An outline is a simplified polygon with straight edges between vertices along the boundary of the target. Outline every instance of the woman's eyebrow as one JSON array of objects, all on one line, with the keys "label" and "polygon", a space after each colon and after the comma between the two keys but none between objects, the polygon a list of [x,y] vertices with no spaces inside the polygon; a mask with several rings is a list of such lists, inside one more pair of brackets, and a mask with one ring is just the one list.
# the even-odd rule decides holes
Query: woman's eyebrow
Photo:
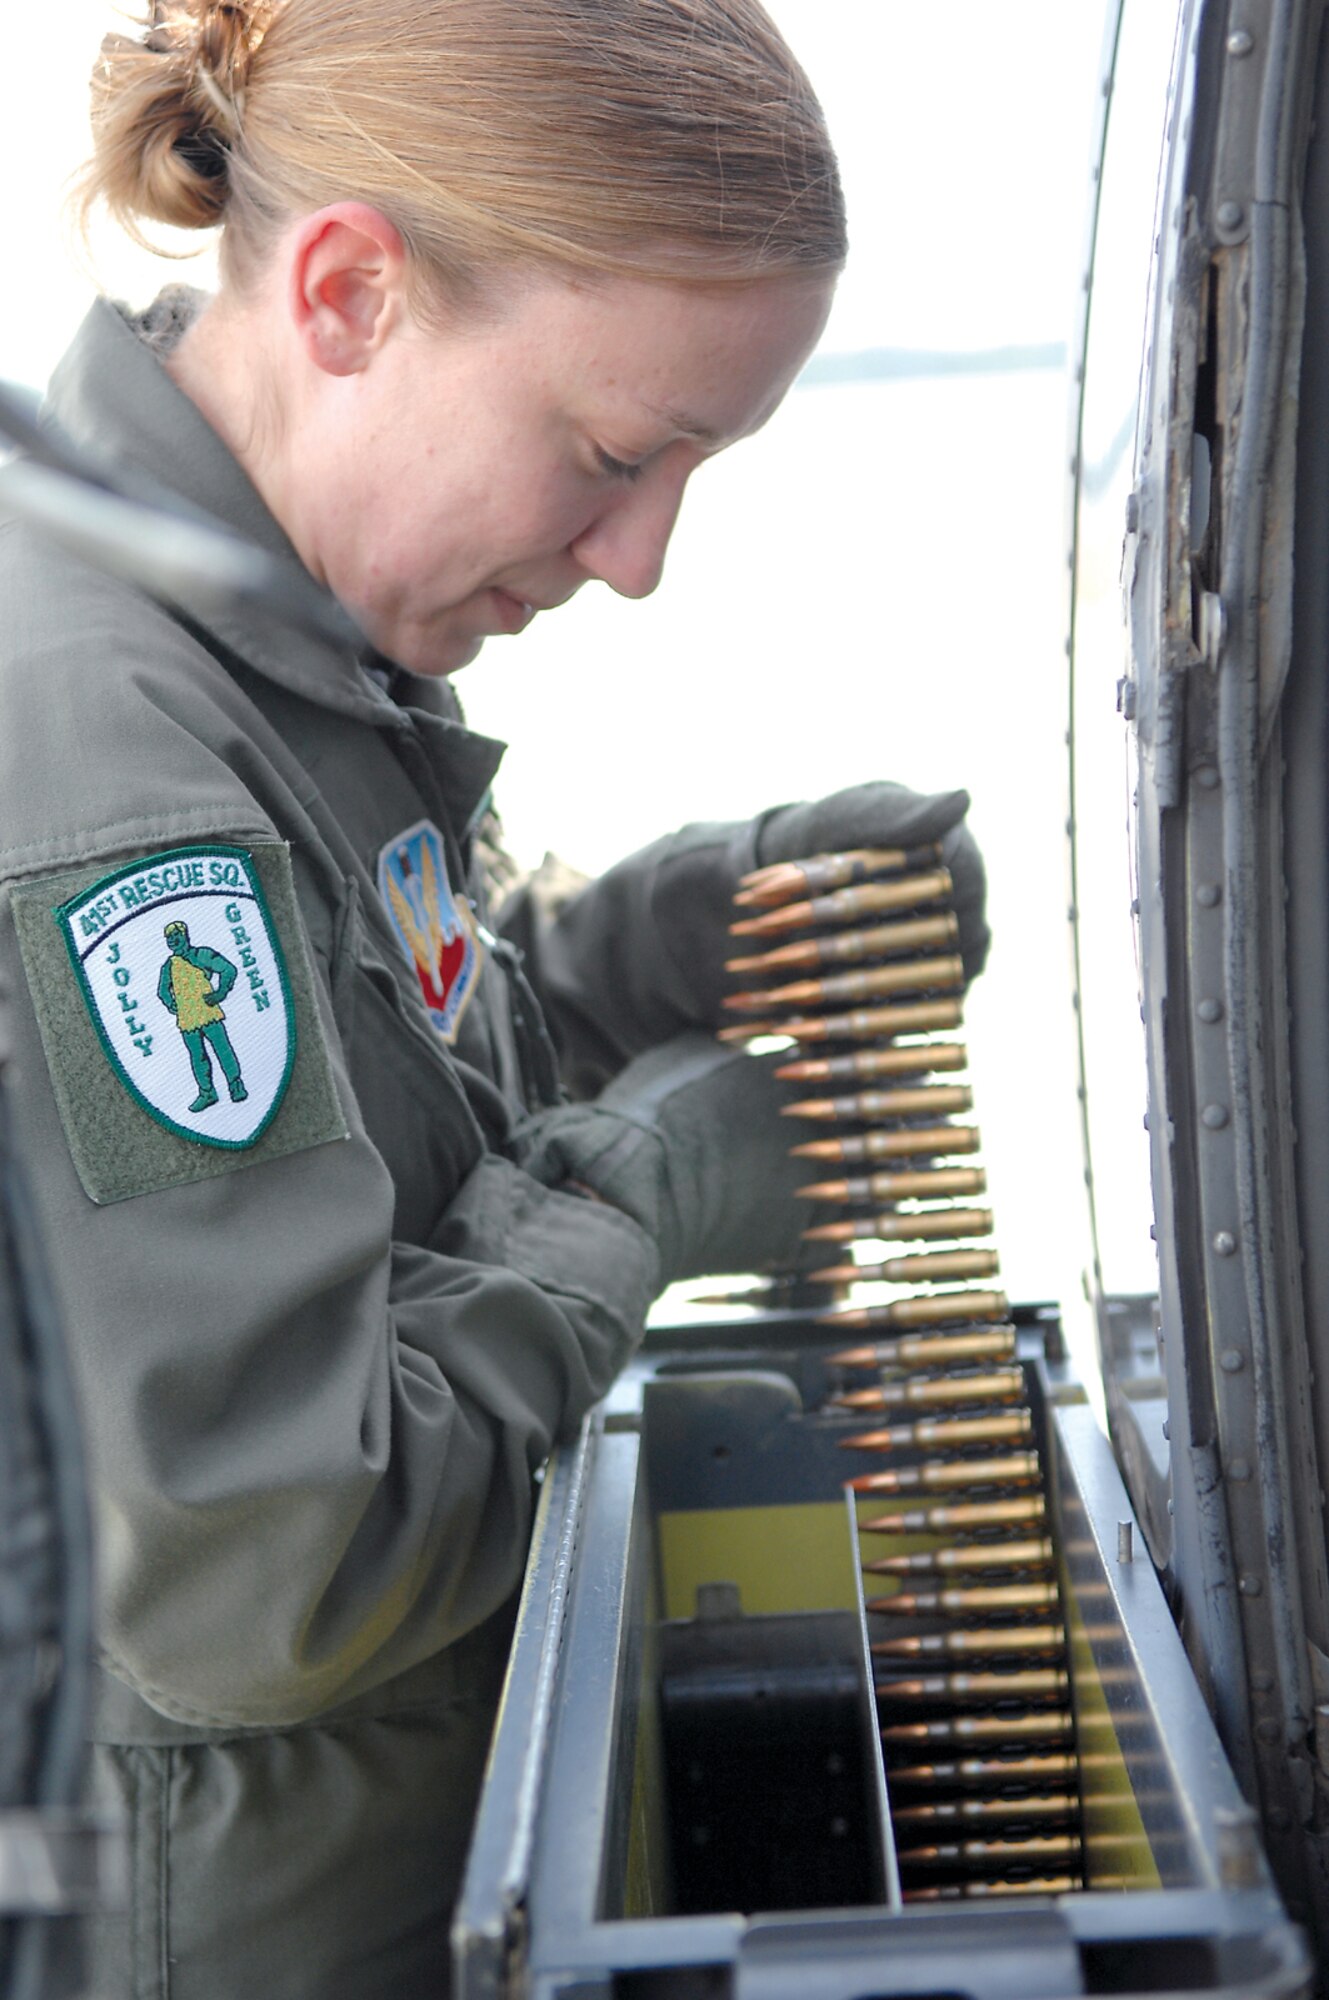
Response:
[{"label": "woman's eyebrow", "polygon": [[658,406],[647,403],[646,407],[649,413],[674,430],[699,442],[716,443],[720,441],[720,433],[710,426],[703,424],[686,412],[669,406]]}]

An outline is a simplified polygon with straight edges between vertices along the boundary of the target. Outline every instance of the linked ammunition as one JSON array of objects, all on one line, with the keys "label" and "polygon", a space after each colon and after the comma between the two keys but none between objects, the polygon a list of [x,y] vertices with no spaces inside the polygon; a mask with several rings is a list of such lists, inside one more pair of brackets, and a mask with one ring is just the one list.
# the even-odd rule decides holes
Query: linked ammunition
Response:
[{"label": "linked ammunition", "polygon": [[903,1680],[878,1682],[876,1692],[885,1701],[907,1700],[956,1702],[981,1706],[1012,1699],[1049,1698],[1063,1699],[1069,1691],[1069,1675],[1061,1668],[1021,1668],[1003,1672],[976,1671],[939,1674]]},{"label": "linked ammunition", "polygon": [[1005,1627],[960,1628],[937,1634],[912,1634],[871,1642],[873,1656],[887,1660],[932,1657],[964,1657],[979,1655],[991,1658],[1014,1656],[1030,1658],[1064,1652],[1066,1642],[1065,1630],[1061,1625],[1023,1626],[1018,1624]]},{"label": "linked ammunition", "polygon": [[974,1758],[909,1766],[893,1766],[891,1770],[891,1788],[904,1786],[967,1785],[982,1787],[1009,1784],[1044,1784],[1074,1779],[1079,1776],[1079,1760],[1074,1754],[1048,1753],[1042,1755],[1008,1758]]},{"label": "linked ammunition", "polygon": [[913,1424],[890,1426],[838,1440],[840,1447],[847,1450],[882,1451],[919,1447],[950,1450],[977,1443],[995,1443],[1021,1441],[1033,1436],[1032,1416],[1027,1408],[991,1416],[921,1420]]},{"label": "linked ammunition", "polygon": [[807,1141],[790,1149],[791,1157],[855,1164],[870,1159],[905,1158],[915,1156],[944,1157],[978,1150],[981,1142],[977,1127],[945,1123],[937,1125],[904,1127],[831,1139]]},{"label": "linked ammunition", "polygon": [[929,1407],[977,1402],[998,1402],[1026,1394],[1025,1378],[1019,1367],[1000,1371],[915,1377],[901,1382],[885,1383],[873,1388],[849,1391],[828,1398],[832,1407],[851,1409],[891,1408],[917,1406]]},{"label": "linked ammunition", "polygon": [[1038,1897],[1064,1894],[1082,1888],[1082,1879],[1080,1874],[1068,1874],[1005,1880],[977,1881],[913,1887],[901,1891],[904,1903],[917,1903],[979,1899],[985,1898]]},{"label": "linked ammunition", "polygon": [[949,871],[941,867],[932,871],[906,876],[894,881],[862,884],[765,909],[760,915],[730,923],[732,936],[773,936],[790,931],[848,924],[894,911],[914,909],[928,903],[941,901],[950,895],[953,885]]},{"label": "linked ammunition", "polygon": [[897,1826],[948,1825],[979,1825],[1015,1821],[1066,1821],[1075,1819],[1079,1812],[1079,1801],[1073,1795],[1062,1793],[1006,1799],[967,1799],[895,1808],[892,1817]]},{"label": "linked ammunition", "polygon": [[857,1241],[919,1241],[940,1239],[955,1240],[990,1234],[993,1226],[992,1210],[948,1206],[941,1208],[905,1213],[889,1212],[870,1217],[818,1225],[803,1232],[803,1240],[842,1243]]},{"label": "linked ammunition", "polygon": [[840,973],[817,979],[800,981],[773,989],[763,988],[726,995],[722,1003],[726,1009],[737,1012],[756,1012],[774,1007],[813,1009],[823,1006],[870,1001],[891,995],[953,990],[964,985],[964,965],[959,955],[945,955]]},{"label": "linked ammunition", "polygon": [[943,1490],[998,1485],[1038,1484],[1041,1480],[1041,1466],[1036,1452],[1023,1452],[987,1459],[966,1459],[935,1461],[924,1465],[858,1475],[846,1482],[854,1492],[898,1492],[922,1489]]},{"label": "linked ammunition", "polygon": [[1022,1863],[1078,1860],[1082,1850],[1079,1834],[1036,1836],[1021,1840],[979,1840],[941,1844],[899,1851],[896,1857],[902,1867],[966,1864],[1008,1868]]},{"label": "linked ammunition", "polygon": [[758,955],[737,957],[726,961],[726,970],[738,974],[755,974],[760,977],[827,964],[851,964],[955,945],[959,937],[959,924],[953,913],[947,912],[920,919],[902,921],[866,929],[818,936],[793,942]]},{"label": "linked ammunition", "polygon": [[879,1326],[910,1327],[1003,1320],[1009,1315],[1009,1300],[1004,1293],[983,1291],[959,1291],[918,1296],[880,1305],[842,1309],[818,1316],[816,1324],[867,1331]]},{"label": "linked ammunition", "polygon": [[883,1202],[916,1198],[939,1199],[947,1195],[981,1193],[986,1187],[986,1171],[980,1167],[936,1167],[877,1173],[805,1186],[796,1191],[801,1198],[843,1204],[872,1201]]},{"label": "linked ammunition", "polygon": [[1012,1358],[1016,1351],[1016,1334],[1014,1326],[999,1326],[966,1333],[949,1332],[936,1335],[907,1335],[897,1339],[844,1350],[826,1358],[830,1365],[858,1368],[942,1364],[953,1362]]},{"label": "linked ammunition", "polygon": [[880,1734],[886,1745],[912,1745],[927,1742],[970,1742],[1018,1744],[1072,1740],[1074,1736],[1074,1716],[1067,1710],[1050,1708],[1045,1710],[1028,1710],[1018,1714],[956,1715],[932,1721],[892,1723],[881,1727]]},{"label": "linked ammunition", "polygon": [[830,1057],[800,1058],[775,1069],[775,1076],[782,1081],[813,1083],[866,1083],[882,1077],[957,1070],[967,1067],[968,1053],[962,1044],[929,1042],[916,1044],[898,1044],[889,1048],[855,1051]]},{"label": "linked ammunition", "polygon": [[1053,1583],[1038,1582],[1012,1585],[961,1586],[923,1592],[912,1592],[868,1600],[865,1607],[868,1612],[888,1613],[894,1616],[972,1615],[980,1613],[1055,1609],[1058,1603],[1058,1587]]},{"label": "linked ammunition", "polygon": [[1002,1569],[1045,1568],[1053,1559],[1053,1545],[1049,1537],[1022,1540],[965,1542],[947,1547],[911,1554],[872,1559],[862,1564],[864,1571],[872,1574],[905,1575]]},{"label": "linked ammunition", "polygon": [[1040,1522],[1045,1519],[1045,1503],[1041,1493],[998,1500],[941,1505],[922,1509],[894,1512],[859,1523],[859,1533],[900,1534],[958,1529],[962,1530]]},{"label": "linked ammunition", "polygon": [[994,1276],[1000,1269],[998,1253],[989,1249],[966,1249],[908,1255],[873,1263],[836,1265],[808,1273],[810,1281],[823,1284],[842,1285],[860,1282],[917,1283]]},{"label": "linked ammunition", "polygon": [[854,1122],[875,1123],[897,1118],[948,1114],[972,1108],[972,1092],[967,1085],[925,1085],[915,1088],[869,1091],[829,1098],[802,1099],[781,1107],[781,1115],[813,1122]]},{"label": "linked ammunition", "polygon": [[771,863],[742,877],[734,900],[741,904],[779,904],[799,895],[819,895],[829,890],[874,879],[883,875],[925,869],[941,861],[941,847],[936,842],[910,848],[860,849],[819,855],[790,862]]}]

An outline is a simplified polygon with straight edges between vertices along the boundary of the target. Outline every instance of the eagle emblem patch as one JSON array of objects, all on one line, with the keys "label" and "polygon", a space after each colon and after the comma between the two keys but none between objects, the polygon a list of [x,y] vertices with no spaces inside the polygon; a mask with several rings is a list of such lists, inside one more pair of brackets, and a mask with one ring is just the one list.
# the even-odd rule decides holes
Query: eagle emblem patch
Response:
[{"label": "eagle emblem patch", "polygon": [[404,953],[415,969],[423,999],[436,1029],[449,1044],[454,1040],[464,1011],[472,996],[482,966],[482,953],[468,906],[454,896],[447,874],[443,836],[433,823],[424,819],[387,843],[379,856],[378,884]]},{"label": "eagle emblem patch", "polygon": [[295,1021],[286,967],[251,854],[232,846],[195,846],[165,851],[110,874],[54,910],[85,1000],[110,1066],[126,1089],[160,1125],[201,1145],[234,1149],[252,1146],[270,1125],[286,1092],[295,1056]]}]

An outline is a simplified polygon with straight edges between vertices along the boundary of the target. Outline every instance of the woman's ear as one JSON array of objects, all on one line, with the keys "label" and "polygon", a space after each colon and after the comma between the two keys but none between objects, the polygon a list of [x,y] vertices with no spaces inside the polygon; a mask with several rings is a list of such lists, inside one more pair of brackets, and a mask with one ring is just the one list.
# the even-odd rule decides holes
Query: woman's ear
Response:
[{"label": "woman's ear", "polygon": [[313,365],[329,375],[345,376],[361,371],[405,310],[406,252],[399,231],[380,211],[367,204],[348,201],[329,206],[303,219],[288,244],[289,305],[296,336]]}]

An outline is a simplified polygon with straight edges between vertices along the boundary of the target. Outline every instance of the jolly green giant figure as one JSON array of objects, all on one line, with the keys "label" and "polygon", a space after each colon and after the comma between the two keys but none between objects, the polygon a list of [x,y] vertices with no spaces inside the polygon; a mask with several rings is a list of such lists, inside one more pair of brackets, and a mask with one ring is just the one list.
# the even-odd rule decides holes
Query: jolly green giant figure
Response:
[{"label": "jolly green giant figure", "polygon": [[220,1003],[227,996],[237,977],[237,968],[230,960],[208,946],[192,946],[187,926],[178,919],[165,926],[165,936],[172,953],[162,966],[157,989],[160,1001],[173,1014],[186,1045],[198,1094],[188,1111],[198,1114],[218,1102],[207,1045],[216,1053],[233,1102],[242,1102],[249,1096],[242,1079],[240,1064],[228,1036]]}]

